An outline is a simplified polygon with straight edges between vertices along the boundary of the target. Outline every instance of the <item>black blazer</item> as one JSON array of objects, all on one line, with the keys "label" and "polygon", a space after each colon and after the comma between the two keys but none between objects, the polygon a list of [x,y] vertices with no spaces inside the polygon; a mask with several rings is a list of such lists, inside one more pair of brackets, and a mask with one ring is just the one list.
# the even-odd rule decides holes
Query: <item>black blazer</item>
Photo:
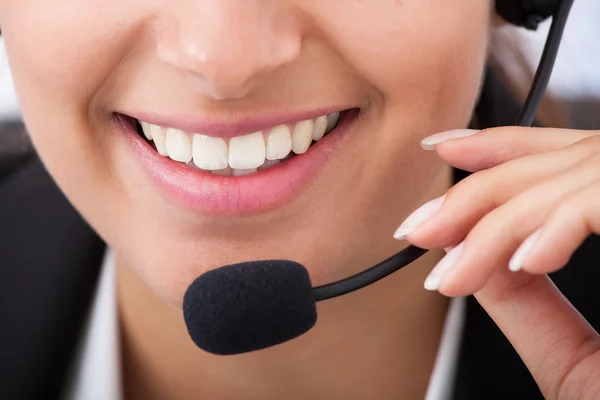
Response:
[{"label": "black blazer", "polygon": [[[69,377],[69,370],[97,281],[106,245],[76,212],[56,186],[33,152],[9,157],[0,152],[0,400],[58,399]],[[538,399],[542,397],[534,381],[507,340],[472,297],[467,300],[466,324],[462,341],[454,398],[462,400]],[[581,247],[572,259],[569,267],[554,276],[556,282],[566,295],[596,328],[600,327],[600,295],[594,296],[596,283],[600,280],[598,261],[600,257],[600,240],[593,235]],[[479,126],[511,125],[520,108],[493,75],[489,72],[477,111]],[[456,181],[461,179],[467,174],[456,170]]]}]

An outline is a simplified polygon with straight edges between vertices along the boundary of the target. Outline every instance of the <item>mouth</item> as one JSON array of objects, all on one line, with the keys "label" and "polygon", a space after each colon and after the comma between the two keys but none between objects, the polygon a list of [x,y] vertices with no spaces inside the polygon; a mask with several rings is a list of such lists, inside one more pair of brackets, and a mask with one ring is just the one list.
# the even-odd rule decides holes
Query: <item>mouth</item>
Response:
[{"label": "mouth", "polygon": [[[358,108],[346,108],[247,132],[235,133],[240,131],[239,126],[230,129],[220,124],[217,129],[203,131],[209,124],[196,125],[172,122],[150,116],[119,113],[115,114],[115,120],[125,134],[121,136],[137,156],[134,158],[162,193],[189,209],[205,214],[245,215],[277,208],[297,197],[317,176],[343,141],[344,136],[354,124],[360,113]],[[256,128],[255,123],[244,126]],[[183,126],[193,128],[183,130]]]}]

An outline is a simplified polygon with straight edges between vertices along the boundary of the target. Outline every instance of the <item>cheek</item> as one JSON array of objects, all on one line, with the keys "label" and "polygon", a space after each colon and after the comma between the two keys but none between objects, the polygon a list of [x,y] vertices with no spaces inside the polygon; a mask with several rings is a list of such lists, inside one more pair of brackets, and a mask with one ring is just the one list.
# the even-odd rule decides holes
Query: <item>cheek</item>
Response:
[{"label": "cheek", "polygon": [[[161,243],[158,234],[150,235],[146,232],[164,232],[164,219],[147,223],[150,213],[137,205],[135,195],[146,182],[141,182],[132,190],[119,172],[115,131],[110,128],[107,110],[111,110],[110,102],[114,100],[114,86],[128,60],[125,55],[133,48],[139,50],[152,45],[152,41],[139,33],[149,10],[121,10],[114,1],[103,4],[86,1],[63,15],[55,10],[45,15],[33,12],[34,7],[19,6],[6,17],[10,24],[4,30],[8,54],[24,118],[36,148],[47,168],[71,202],[103,238],[122,256],[135,260],[140,270],[152,272],[152,265],[146,266],[143,260],[160,259],[160,265],[166,265],[169,257],[161,259],[156,243]],[[35,14],[31,19],[19,18],[27,12]],[[50,9],[38,4],[39,9]],[[54,28],[58,22],[60,30]]]},{"label": "cheek", "polygon": [[[425,2],[419,1],[381,1],[381,7],[356,6],[345,10],[348,14],[339,19],[340,24],[330,21],[329,35],[349,64],[374,88],[375,98],[380,100],[380,105],[407,120],[411,117],[430,117],[442,128],[446,125],[463,125],[468,122],[477,94],[486,57],[490,20],[492,14],[491,1],[454,0],[434,0]],[[351,19],[353,24],[343,23]]]},{"label": "cheek", "polygon": [[103,87],[107,86],[118,72],[124,56],[134,40],[144,43],[136,34],[145,21],[143,17],[150,11],[129,5],[126,9],[122,1],[110,0],[105,1],[91,0],[76,2],[34,0],[17,0],[0,4],[2,29],[10,64],[24,117],[37,148],[46,162],[54,162],[47,154],[58,154],[45,149],[60,145],[67,153],[86,153],[87,148],[77,147],[88,141],[88,146],[93,145],[91,136],[79,142],[76,136],[84,136],[79,123],[87,123],[92,107],[106,110],[106,104],[93,104],[96,100],[94,96]]},{"label": "cheek", "polygon": [[[398,171],[409,171],[427,182],[440,167],[435,156],[420,150],[419,142],[423,137],[444,130],[466,127],[470,121],[477,97],[485,64],[493,1],[443,0],[401,2],[381,0],[381,7],[356,6],[347,8],[341,18],[330,21],[327,33],[341,55],[359,76],[368,83],[371,91],[371,107],[377,139],[363,143],[364,147],[371,149],[369,169],[376,177],[378,189],[373,188],[373,193],[378,193],[381,202],[399,198],[398,177]],[[427,186],[403,177],[408,185],[419,191]],[[343,22],[349,20],[356,21],[351,25]]]},{"label": "cheek", "polygon": [[117,75],[123,57],[143,20],[144,10],[123,9],[122,2],[91,0],[76,2],[33,0],[17,0],[0,3],[0,12],[4,40],[23,116],[30,135],[40,156],[57,182],[76,205],[101,203],[106,195],[106,186],[115,178],[106,164],[107,145],[106,106],[97,94],[102,87],[110,86],[113,76]]},{"label": "cheek", "polygon": [[[155,255],[149,249],[156,249],[157,235],[148,235],[143,231],[162,232],[160,225],[139,223],[148,219],[148,212],[142,215],[117,172],[115,163],[106,161],[115,159],[114,132],[108,122],[111,97],[105,95],[120,74],[126,53],[133,47],[151,46],[151,41],[138,33],[145,22],[143,16],[148,14],[148,10],[123,9],[119,4],[125,2],[88,0],[80,2],[52,1],[52,8],[43,0],[17,0],[9,3],[0,2],[0,12],[4,40],[23,116],[37,151],[48,170],[69,200],[103,238],[121,255],[128,259],[135,259],[140,268],[151,275],[153,265],[147,266],[136,255],[149,253],[148,259]],[[161,293],[168,293],[175,284],[175,277]]]}]

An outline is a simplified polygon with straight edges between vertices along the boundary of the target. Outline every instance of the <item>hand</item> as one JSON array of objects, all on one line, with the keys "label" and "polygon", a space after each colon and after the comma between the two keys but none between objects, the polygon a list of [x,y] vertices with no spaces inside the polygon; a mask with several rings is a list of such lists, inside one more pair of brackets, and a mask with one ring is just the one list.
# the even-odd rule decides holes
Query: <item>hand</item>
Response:
[{"label": "hand", "polygon": [[474,173],[453,187],[441,198],[431,201],[411,215],[394,235],[422,248],[445,248],[451,250],[432,271],[425,283],[426,288],[451,296],[474,295],[511,342],[531,372],[545,397],[549,399],[600,399],[600,336],[560,293],[546,274],[562,268],[582,242],[592,233],[600,233],[600,131],[585,131],[508,127],[476,131],[451,131],[431,136],[422,142],[422,148],[436,151],[443,160],[453,166]]}]

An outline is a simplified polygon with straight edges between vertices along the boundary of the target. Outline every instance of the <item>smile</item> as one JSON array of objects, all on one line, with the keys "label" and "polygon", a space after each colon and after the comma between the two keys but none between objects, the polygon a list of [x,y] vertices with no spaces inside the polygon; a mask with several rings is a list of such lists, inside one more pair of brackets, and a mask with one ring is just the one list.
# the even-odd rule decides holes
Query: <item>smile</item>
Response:
[{"label": "smile", "polygon": [[360,109],[355,107],[341,107],[330,112],[304,114],[298,118],[279,117],[227,122],[158,116],[125,112],[115,114],[116,126],[123,134],[117,136],[129,149],[122,159],[129,166],[124,170],[127,175],[139,167],[161,195],[170,203],[174,203],[185,209],[204,215],[226,215],[243,216],[275,209],[292,201],[303,193],[336,155],[346,136],[360,120]]},{"label": "smile", "polygon": [[294,156],[306,153],[311,145],[317,142],[336,128],[340,119],[341,113],[336,112],[329,114],[288,124],[284,124],[247,134],[228,138],[188,132],[175,128],[158,126],[138,119],[136,127],[139,133],[152,143],[158,154],[169,158],[174,161],[222,176],[239,176],[252,174],[272,167]]}]

